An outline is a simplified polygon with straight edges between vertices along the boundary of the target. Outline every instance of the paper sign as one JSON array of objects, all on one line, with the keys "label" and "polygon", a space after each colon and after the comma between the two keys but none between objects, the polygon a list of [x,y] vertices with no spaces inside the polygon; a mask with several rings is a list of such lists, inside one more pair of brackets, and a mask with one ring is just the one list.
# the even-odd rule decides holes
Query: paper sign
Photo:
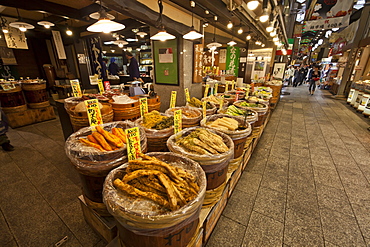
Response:
[{"label": "paper sign", "polygon": [[104,86],[106,91],[107,91],[111,90],[110,83],[109,81],[104,81]]},{"label": "paper sign", "polygon": [[147,98],[140,98],[140,113],[142,118],[146,113],[148,113],[148,107]]},{"label": "paper sign", "polygon": [[189,102],[190,101],[190,97],[189,90],[188,88],[185,88],[186,101]]},{"label": "paper sign", "polygon": [[139,128],[137,127],[133,127],[135,128],[125,129],[126,136],[127,150],[128,160],[133,160],[138,158],[141,151],[140,135]]},{"label": "paper sign", "polygon": [[1,83],[1,88],[5,91],[6,91],[10,90],[15,89],[15,85],[12,83],[3,83],[2,85]]},{"label": "paper sign", "polygon": [[222,109],[223,108],[224,100],[224,95],[221,95],[220,108],[218,109]]},{"label": "paper sign", "polygon": [[218,86],[217,82],[214,86],[214,95],[217,95],[218,91]]},{"label": "paper sign", "polygon": [[204,101],[202,103],[203,108],[202,106],[203,110],[203,118],[207,117],[206,116],[206,107],[207,103],[208,102]]},{"label": "paper sign", "polygon": [[235,88],[235,81],[233,79],[231,83],[232,83],[231,86],[232,84],[231,89],[232,90],[236,89]]},{"label": "paper sign", "polygon": [[182,129],[182,111],[181,109],[179,110],[174,111],[174,130],[175,134],[181,131]]},{"label": "paper sign", "polygon": [[86,100],[84,101],[87,109],[88,118],[89,120],[90,126],[94,126],[98,125],[103,124],[103,122],[99,106],[98,101],[97,99],[93,99],[89,100]]},{"label": "paper sign", "polygon": [[206,84],[204,94],[204,98],[208,96],[209,86],[209,84]]},{"label": "paper sign", "polygon": [[82,94],[79,82],[79,80],[77,79],[73,80],[70,80],[70,83],[72,88],[73,96],[76,97],[82,97]]},{"label": "paper sign", "polygon": [[226,81],[225,92],[226,94],[228,91],[229,81]]},{"label": "paper sign", "polygon": [[104,92],[104,88],[103,84],[102,79],[98,79],[98,85],[101,96]]},{"label": "paper sign", "polygon": [[176,103],[177,91],[172,91],[171,95],[170,104],[170,108],[174,108],[176,105]]}]

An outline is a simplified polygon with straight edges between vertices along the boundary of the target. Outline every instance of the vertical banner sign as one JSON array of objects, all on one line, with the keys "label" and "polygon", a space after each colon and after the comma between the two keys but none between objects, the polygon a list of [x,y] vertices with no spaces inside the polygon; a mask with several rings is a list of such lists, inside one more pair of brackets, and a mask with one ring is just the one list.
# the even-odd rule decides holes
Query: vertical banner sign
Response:
[{"label": "vertical banner sign", "polygon": [[198,44],[194,45],[194,67],[193,82],[196,83],[201,83],[202,81],[202,75],[203,69],[202,71],[203,63],[203,44]]},{"label": "vertical banner sign", "polygon": [[203,114],[203,118],[206,118],[206,108],[207,102],[205,101],[202,102]]},{"label": "vertical banner sign", "polygon": [[185,88],[185,94],[187,103],[188,102],[190,102],[190,98],[189,89],[187,88]]},{"label": "vertical banner sign", "polygon": [[174,108],[176,105],[176,103],[177,91],[172,91],[171,95],[170,104],[170,108]]},{"label": "vertical banner sign", "polygon": [[90,100],[86,100],[84,101],[87,109],[88,118],[89,120],[90,126],[94,126],[98,125],[103,124],[103,122],[99,106],[98,100],[96,99],[92,99]]},{"label": "vertical banner sign", "polygon": [[102,51],[100,44],[100,38],[98,37],[93,37],[95,38],[91,38],[88,40],[89,42],[91,56],[92,66],[92,74],[97,74],[99,78],[103,78],[104,75],[105,77],[105,73],[102,64],[103,64]]},{"label": "vertical banner sign", "polygon": [[140,98],[140,113],[142,118],[146,113],[148,113],[148,107],[147,98]]},{"label": "vertical banner sign", "polygon": [[104,81],[104,86],[106,91],[110,91],[111,87],[110,86],[110,82],[108,81]]},{"label": "vertical banner sign", "polygon": [[70,80],[70,83],[72,88],[73,96],[76,97],[82,97],[82,92],[80,87],[79,80],[77,79],[73,80]]},{"label": "vertical banner sign", "polygon": [[66,54],[64,48],[63,42],[59,31],[52,30],[52,34],[54,42],[58,56],[59,59],[66,59]]},{"label": "vertical banner sign", "polygon": [[174,111],[174,130],[175,134],[181,131],[182,129],[182,111],[181,109],[179,110]]},{"label": "vertical banner sign", "polygon": [[204,98],[208,96],[209,86],[209,84],[206,84],[204,94]]},{"label": "vertical banner sign", "polygon": [[228,93],[229,83],[229,81],[226,81],[225,92],[226,93]]},{"label": "vertical banner sign", "polygon": [[226,65],[226,70],[229,71],[229,75],[233,75],[236,76],[238,75],[239,63],[240,51],[239,47],[232,46],[228,46],[227,48]]},{"label": "vertical banner sign", "polygon": [[101,96],[104,92],[104,88],[103,84],[102,79],[98,79],[98,85]]},{"label": "vertical banner sign", "polygon": [[224,104],[224,95],[221,95],[220,107],[219,105],[220,108],[218,109],[222,109]]},{"label": "vertical banner sign", "polygon": [[218,91],[218,84],[217,82],[214,86],[214,95],[217,95]]},{"label": "vertical banner sign", "polygon": [[125,129],[126,137],[127,148],[128,160],[133,160],[138,158],[141,152],[140,135],[139,128],[137,127],[133,127],[135,128]]}]

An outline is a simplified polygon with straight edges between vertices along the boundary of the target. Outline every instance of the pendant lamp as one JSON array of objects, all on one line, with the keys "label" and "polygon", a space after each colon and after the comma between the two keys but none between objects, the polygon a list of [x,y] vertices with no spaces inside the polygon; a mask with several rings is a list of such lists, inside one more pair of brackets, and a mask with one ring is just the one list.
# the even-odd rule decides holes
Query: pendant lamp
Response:
[{"label": "pendant lamp", "polygon": [[159,27],[160,31],[156,34],[153,36],[149,38],[152,40],[158,40],[162,41],[171,40],[176,38],[175,36],[168,33],[166,31],[163,24],[162,23],[163,5],[162,0],[158,0],[159,12],[159,16],[157,22],[159,23]]},{"label": "pendant lamp", "polygon": [[189,40],[193,40],[198,39],[203,37],[203,34],[200,33],[195,30],[193,23],[193,9],[195,6],[195,2],[193,1],[191,2],[192,12],[192,23],[191,30],[187,33],[184,35],[183,34],[183,38]]},{"label": "pendant lamp", "polygon": [[208,48],[211,50],[216,50],[217,48],[222,46],[223,45],[217,42],[216,41],[215,35],[216,29],[215,25],[214,27],[214,36],[212,42],[207,45],[207,49]]},{"label": "pendant lamp", "polygon": [[100,0],[99,20],[95,23],[91,25],[87,28],[87,31],[94,32],[100,32],[109,33],[113,31],[116,31],[121,30],[125,28],[125,25],[122,24],[111,20],[105,10],[102,6],[102,1]]},{"label": "pendant lamp", "polygon": [[22,32],[26,32],[28,29],[32,29],[36,28],[32,25],[26,22],[22,19],[20,17],[19,12],[17,7],[16,11],[17,9],[18,16],[18,20],[14,22],[11,22],[9,25],[10,27],[17,28]]},{"label": "pendant lamp", "polygon": [[36,24],[43,26],[47,29],[51,28],[49,27],[55,26],[55,24],[51,22],[43,20],[43,21],[36,22],[38,23]]}]

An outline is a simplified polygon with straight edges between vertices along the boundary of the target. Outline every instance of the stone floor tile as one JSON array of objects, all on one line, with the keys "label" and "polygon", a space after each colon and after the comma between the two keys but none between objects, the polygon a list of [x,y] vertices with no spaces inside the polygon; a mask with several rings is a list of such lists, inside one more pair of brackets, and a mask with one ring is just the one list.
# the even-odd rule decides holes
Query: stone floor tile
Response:
[{"label": "stone floor tile", "polygon": [[244,171],[240,178],[238,184],[237,182],[236,189],[237,189],[251,195],[256,195],[260,186],[261,181],[262,179],[262,175],[254,173]]},{"label": "stone floor tile", "polygon": [[228,217],[221,216],[221,217],[218,222],[217,225],[211,235],[206,246],[209,247],[217,247],[221,246],[226,247],[232,247],[239,246],[242,244],[243,238],[246,228],[246,226],[240,224],[232,220],[227,218]]},{"label": "stone floor tile", "polygon": [[320,166],[317,166],[313,165],[314,178],[316,183],[320,183],[329,186],[334,187],[340,189],[344,188],[343,187],[338,174],[337,171],[332,169]]},{"label": "stone floor tile", "polygon": [[246,226],[248,223],[253,207],[255,200],[255,196],[244,192],[237,189],[235,189],[226,206],[222,214],[224,216],[234,221]]},{"label": "stone floor tile", "polygon": [[336,245],[327,241],[325,241],[325,247],[338,247],[338,245]]},{"label": "stone floor tile", "polygon": [[[370,239],[370,200],[368,201],[360,204],[356,203],[352,203],[352,207],[354,212],[355,213],[358,224],[359,225],[363,236],[366,238]],[[370,243],[370,242],[368,243],[369,245]]]},{"label": "stone floor tile", "polygon": [[333,210],[324,208],[320,210],[322,219],[323,231],[325,239],[330,242],[336,244],[340,246],[365,246],[365,243],[358,225],[354,217],[342,214]]},{"label": "stone floor tile", "polygon": [[2,247],[18,247],[18,246],[17,242],[13,239],[9,242],[2,242]]},{"label": "stone floor tile", "polygon": [[309,186],[301,186],[300,188],[296,188],[293,186],[289,186],[288,190],[287,199],[287,208],[294,210],[298,212],[310,214],[314,215],[319,213],[318,205],[316,191],[311,191]]},{"label": "stone floor tile", "polygon": [[258,192],[255,203],[253,209],[257,212],[264,215],[274,219],[275,220],[284,223],[285,212],[286,200],[286,194],[267,188],[261,188]]},{"label": "stone floor tile", "polygon": [[281,172],[275,171],[273,172],[268,172],[264,173],[261,184],[262,187],[266,187],[275,190],[285,193],[286,193],[287,189],[287,173],[285,172]]},{"label": "stone floor tile", "polygon": [[14,240],[13,235],[9,228],[8,224],[3,215],[2,211],[0,211],[0,243],[5,244],[12,242]]},{"label": "stone floor tile", "polygon": [[283,230],[284,226],[283,223],[277,221],[268,217],[257,212],[253,211],[251,218],[244,237],[242,247],[253,246],[282,246],[283,240]]}]

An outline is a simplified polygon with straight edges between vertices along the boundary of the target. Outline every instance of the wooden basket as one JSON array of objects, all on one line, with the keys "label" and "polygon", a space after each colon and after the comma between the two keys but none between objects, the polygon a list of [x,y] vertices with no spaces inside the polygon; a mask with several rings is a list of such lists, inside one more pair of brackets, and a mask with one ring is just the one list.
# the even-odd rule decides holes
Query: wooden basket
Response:
[{"label": "wooden basket", "polygon": [[[112,107],[114,114],[114,121],[130,120],[134,120],[140,117],[140,110],[139,101],[136,102],[127,104],[122,104],[112,103]],[[135,99],[137,98],[132,98]]]},{"label": "wooden basket", "polygon": [[4,90],[0,90],[0,101],[2,109],[5,113],[23,112],[23,111],[27,110],[27,107],[25,99],[22,90],[20,86],[16,85],[17,86],[13,89],[5,91]]},{"label": "wooden basket", "polygon": [[50,105],[48,94],[46,90],[46,84],[45,82],[43,83],[22,83],[22,88],[24,92],[25,96],[26,99],[30,108],[41,108],[46,107]]}]

